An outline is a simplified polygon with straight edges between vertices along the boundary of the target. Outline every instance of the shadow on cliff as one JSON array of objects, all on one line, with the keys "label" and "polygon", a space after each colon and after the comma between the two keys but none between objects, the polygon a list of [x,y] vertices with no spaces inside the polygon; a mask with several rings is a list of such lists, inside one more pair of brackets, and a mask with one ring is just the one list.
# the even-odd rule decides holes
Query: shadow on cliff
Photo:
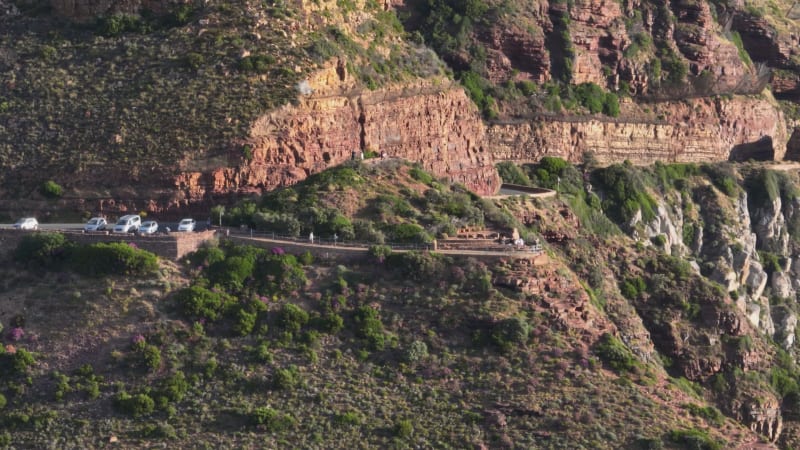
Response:
[{"label": "shadow on cliff", "polygon": [[729,157],[729,161],[741,162],[750,160],[763,161],[774,161],[775,153],[772,136],[765,136],[754,142],[739,144],[733,147]]}]

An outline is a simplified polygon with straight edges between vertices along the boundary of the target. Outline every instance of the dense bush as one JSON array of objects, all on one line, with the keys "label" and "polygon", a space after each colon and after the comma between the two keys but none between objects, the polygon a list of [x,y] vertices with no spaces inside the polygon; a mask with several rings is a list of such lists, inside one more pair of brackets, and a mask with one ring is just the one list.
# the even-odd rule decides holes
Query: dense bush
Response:
[{"label": "dense bush", "polygon": [[636,299],[639,295],[645,292],[647,288],[645,282],[641,277],[637,276],[638,277],[628,278],[623,281],[620,286],[620,291],[624,297],[630,300]]},{"label": "dense bush", "polygon": [[246,280],[252,277],[255,266],[255,261],[253,255],[244,255],[240,256],[228,256],[224,260],[218,261],[210,265],[207,271],[208,278],[211,284],[217,284],[225,288],[234,292],[240,291],[244,288]]},{"label": "dense bush", "polygon": [[269,55],[252,55],[242,58],[239,62],[239,69],[244,72],[266,73],[275,62],[275,58]]},{"label": "dense bush", "polygon": [[21,348],[16,349],[14,353],[6,352],[4,348],[0,345],[0,375],[7,377],[23,375],[36,363],[35,358],[33,353]]},{"label": "dense bush", "polygon": [[670,432],[668,436],[669,440],[677,444],[680,444],[684,449],[701,450],[720,450],[724,447],[720,443],[711,438],[706,431],[698,429],[690,429],[688,430],[674,430]]},{"label": "dense bush", "polygon": [[175,295],[175,299],[182,314],[193,319],[207,319],[213,321],[221,317],[234,301],[233,299],[226,294],[209,290],[203,287],[195,285],[179,290]]},{"label": "dense bush", "polygon": [[278,314],[278,324],[284,329],[290,332],[295,333],[299,332],[304,325],[309,322],[309,314],[299,306],[291,303],[285,303]]},{"label": "dense bush", "polygon": [[361,306],[356,311],[354,315],[355,325],[355,332],[357,336],[365,340],[371,350],[383,350],[385,345],[385,336],[382,322],[379,317],[379,312],[375,309],[368,306]]},{"label": "dense bush", "polygon": [[248,414],[251,424],[262,427],[269,432],[278,432],[294,427],[295,421],[290,415],[281,413],[269,407],[258,407]]},{"label": "dense bush", "polygon": [[69,244],[62,233],[34,233],[23,236],[16,248],[14,252],[14,260],[31,267],[44,268],[51,268],[63,262],[67,258],[67,254],[66,250]]},{"label": "dense bush", "polygon": [[731,197],[737,194],[739,190],[737,179],[734,166],[729,163],[719,163],[717,164],[705,164],[701,166],[701,170],[710,178],[715,187],[727,195]]},{"label": "dense bush", "polygon": [[621,225],[629,225],[639,211],[644,222],[650,222],[655,218],[657,208],[655,200],[647,192],[646,186],[639,173],[630,164],[615,164],[603,169],[599,169],[594,172],[594,178],[601,187],[606,196],[603,202],[603,208],[607,215]]},{"label": "dense bush", "polygon": [[632,353],[619,339],[608,333],[605,333],[595,346],[595,350],[600,358],[604,360],[610,367],[619,372],[631,372],[635,370],[639,364],[635,357]]},{"label": "dense bush", "polygon": [[178,402],[182,400],[189,388],[189,384],[183,372],[182,371],[178,371],[173,374],[165,378],[160,381],[158,391],[159,395],[164,397],[173,402]]},{"label": "dense bush", "polygon": [[519,317],[513,317],[502,320],[495,324],[491,334],[491,338],[492,342],[500,347],[505,351],[510,351],[513,347],[526,344],[532,328],[530,324],[523,318]]},{"label": "dense bush", "polygon": [[725,417],[718,409],[712,406],[707,406],[703,407],[695,404],[685,404],[682,406],[693,415],[705,419],[708,423],[717,427],[720,427],[724,425]]},{"label": "dense bush", "polygon": [[412,223],[399,223],[397,224],[388,224],[384,225],[383,230],[392,242],[403,243],[419,243],[419,244],[431,242],[432,240],[429,234],[419,225]]},{"label": "dense bush", "polygon": [[112,242],[114,243],[100,243],[75,247],[72,251],[70,261],[71,268],[79,273],[90,276],[123,275],[143,276],[155,273],[158,268],[158,259],[156,255],[150,252],[137,248],[129,244]]},{"label": "dense bush", "polygon": [[399,270],[404,276],[412,280],[419,281],[439,280],[444,278],[445,274],[445,270],[450,261],[442,255],[422,252],[406,252],[402,253],[393,253],[388,256],[386,260],[390,268]]},{"label": "dense bush", "polygon": [[51,180],[47,180],[49,181],[44,182],[40,188],[40,191],[42,195],[48,198],[58,198],[62,196],[63,192],[63,188],[58,184]]},{"label": "dense bush", "polygon": [[117,410],[135,417],[147,415],[153,412],[155,408],[155,401],[148,395],[144,393],[133,395],[131,395],[123,391],[118,394],[114,399],[114,405]]},{"label": "dense bush", "polygon": [[409,171],[409,175],[414,179],[422,183],[427,185],[431,185],[434,180],[433,176],[423,170],[417,166],[413,166]]},{"label": "dense bush", "polygon": [[508,183],[529,186],[532,182],[520,167],[512,162],[501,162],[496,165],[499,174],[504,183]]}]

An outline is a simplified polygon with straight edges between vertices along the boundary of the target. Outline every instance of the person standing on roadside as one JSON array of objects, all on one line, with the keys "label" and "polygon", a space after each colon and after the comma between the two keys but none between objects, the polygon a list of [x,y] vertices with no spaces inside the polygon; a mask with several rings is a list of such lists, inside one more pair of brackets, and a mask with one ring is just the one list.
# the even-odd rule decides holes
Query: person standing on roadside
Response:
[{"label": "person standing on roadside", "polygon": [[312,245],[314,242],[314,236],[313,232],[314,231],[310,232],[309,236],[309,240]]}]

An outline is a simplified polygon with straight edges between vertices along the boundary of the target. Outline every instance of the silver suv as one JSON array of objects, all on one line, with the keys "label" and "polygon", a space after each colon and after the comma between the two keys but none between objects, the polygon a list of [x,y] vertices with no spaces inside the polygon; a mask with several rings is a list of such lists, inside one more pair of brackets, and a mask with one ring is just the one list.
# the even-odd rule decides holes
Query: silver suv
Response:
[{"label": "silver suv", "polygon": [[141,217],[137,215],[126,215],[119,218],[113,229],[113,233],[132,233],[137,231],[141,225]]}]

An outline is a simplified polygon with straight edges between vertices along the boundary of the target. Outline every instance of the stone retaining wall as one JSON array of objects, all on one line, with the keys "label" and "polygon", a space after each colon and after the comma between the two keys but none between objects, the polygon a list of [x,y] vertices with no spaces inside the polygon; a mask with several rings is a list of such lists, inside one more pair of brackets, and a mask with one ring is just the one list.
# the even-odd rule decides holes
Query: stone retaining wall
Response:
[{"label": "stone retaining wall", "polygon": [[[206,231],[189,233],[172,233],[168,235],[161,234],[145,236],[126,234],[84,233],[80,232],[61,232],[71,241],[82,244],[91,244],[101,242],[122,242],[133,243],[139,248],[152,252],[162,258],[176,260],[191,252],[195,251],[202,243],[215,237],[215,229]],[[9,253],[16,248],[21,238],[30,232],[6,229],[0,231],[0,253]]]}]

